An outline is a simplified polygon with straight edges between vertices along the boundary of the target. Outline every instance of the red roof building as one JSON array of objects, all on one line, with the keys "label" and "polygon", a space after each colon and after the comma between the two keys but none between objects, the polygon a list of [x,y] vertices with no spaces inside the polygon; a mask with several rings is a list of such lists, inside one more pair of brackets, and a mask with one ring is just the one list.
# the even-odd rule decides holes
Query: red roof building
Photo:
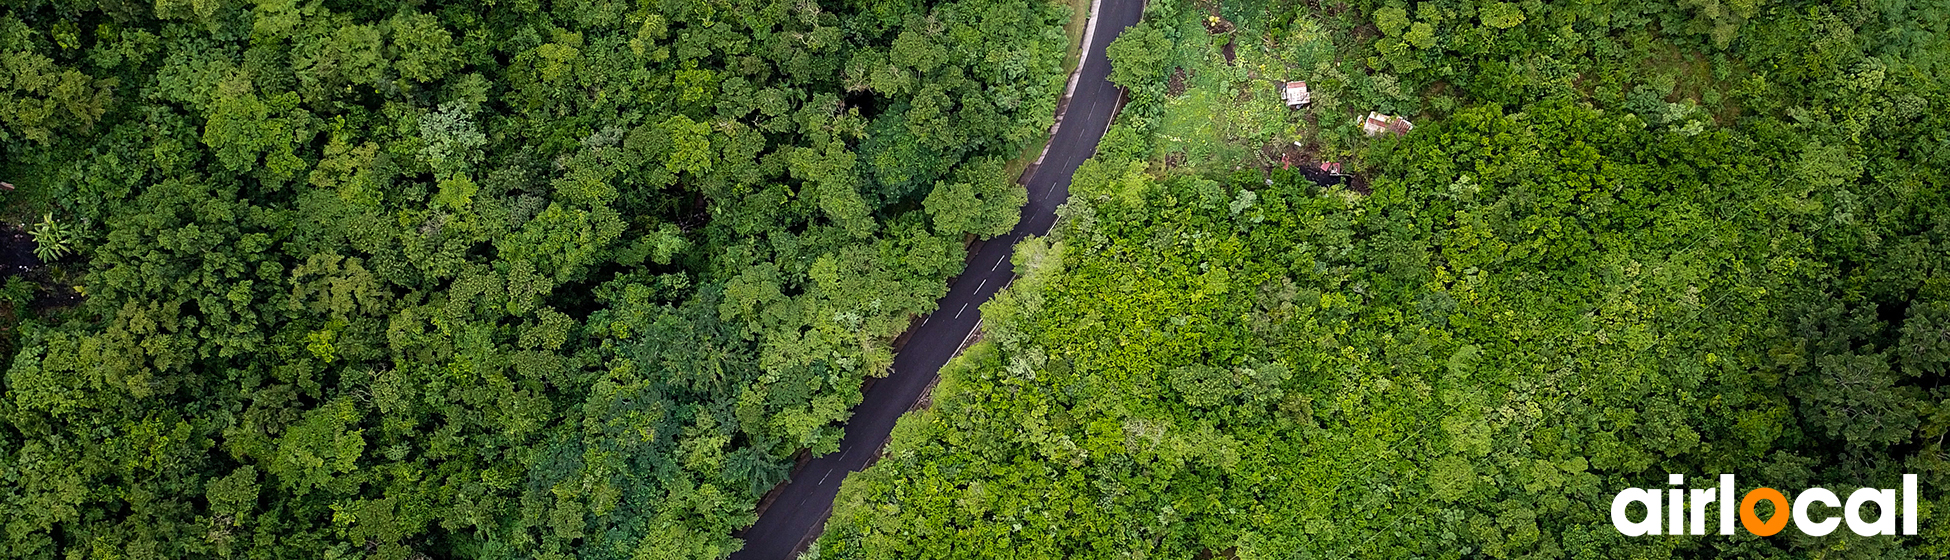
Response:
[{"label": "red roof building", "polygon": [[1406,133],[1413,129],[1413,124],[1407,119],[1391,115],[1384,115],[1377,112],[1371,112],[1362,122],[1363,132],[1370,137],[1385,133],[1390,133],[1398,136]]},{"label": "red roof building", "polygon": [[1284,82],[1281,88],[1281,94],[1282,98],[1290,108],[1298,108],[1307,105],[1310,101],[1310,93],[1306,83],[1302,81]]}]

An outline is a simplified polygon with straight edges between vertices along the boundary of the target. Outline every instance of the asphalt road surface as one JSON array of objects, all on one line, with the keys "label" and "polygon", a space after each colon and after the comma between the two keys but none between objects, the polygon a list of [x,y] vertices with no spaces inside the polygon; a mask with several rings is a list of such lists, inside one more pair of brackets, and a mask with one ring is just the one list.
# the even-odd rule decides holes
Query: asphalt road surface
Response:
[{"label": "asphalt road surface", "polygon": [[884,445],[899,416],[908,411],[979,322],[979,306],[1015,278],[1008,260],[1014,244],[1026,236],[1047,234],[1055,219],[1054,209],[1066,199],[1073,171],[1094,152],[1118,107],[1122,91],[1107,80],[1110,67],[1103,50],[1119,33],[1138,22],[1143,8],[1142,0],[1098,0],[1081,69],[1068,105],[1041,161],[1025,182],[1029,198],[1017,227],[1008,234],[981,243],[934,313],[918,328],[895,358],[890,376],[871,385],[848,423],[838,452],[815,458],[793,476],[757,522],[739,535],[747,542],[745,548],[730,557],[734,560],[789,560],[816,538],[825,523],[842,480],[850,473],[864,469]]}]

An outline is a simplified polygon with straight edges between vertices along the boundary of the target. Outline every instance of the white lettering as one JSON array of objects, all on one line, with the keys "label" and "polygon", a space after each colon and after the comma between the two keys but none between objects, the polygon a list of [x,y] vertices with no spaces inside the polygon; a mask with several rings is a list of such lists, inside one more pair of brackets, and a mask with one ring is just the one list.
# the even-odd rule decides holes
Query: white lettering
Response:
[{"label": "white lettering", "polygon": [[[1639,488],[1628,488],[1615,496],[1611,509],[1611,519],[1615,527],[1626,536],[1660,535],[1661,497],[1661,493],[1655,490]],[[1644,505],[1646,513],[1645,519],[1636,523],[1627,518],[1627,507],[1634,502]]]},{"label": "white lettering", "polygon": [[1805,533],[1812,536],[1824,536],[1832,532],[1842,521],[1831,516],[1820,522],[1813,521],[1808,515],[1808,506],[1813,503],[1820,502],[1832,508],[1842,504],[1833,492],[1819,487],[1807,489],[1795,497],[1792,509],[1793,519],[1796,525]]},{"label": "white lettering", "polygon": [[[1896,535],[1895,514],[1895,490],[1888,490],[1868,488],[1861,488],[1851,493],[1845,505],[1844,517],[1850,529],[1857,534],[1863,536]],[[1874,523],[1862,521],[1859,509],[1863,504],[1874,502],[1878,508],[1878,517]]]},{"label": "white lettering", "polygon": [[1686,535],[1684,524],[1685,518],[1684,499],[1685,489],[1670,489],[1669,494],[1669,507],[1667,535]]},{"label": "white lettering", "polygon": [[1903,479],[1902,497],[1904,506],[1902,516],[1904,531],[1905,535],[1918,535],[1917,506],[1917,499],[1918,491],[1917,474],[1904,474]]},{"label": "white lettering", "polygon": [[1692,489],[1690,504],[1691,508],[1690,525],[1690,535],[1704,535],[1706,522],[1706,505],[1717,501],[1718,490],[1710,489]]},{"label": "white lettering", "polygon": [[1721,474],[1720,479],[1720,535],[1734,535],[1735,511],[1736,501],[1734,497],[1735,485],[1735,474]]}]

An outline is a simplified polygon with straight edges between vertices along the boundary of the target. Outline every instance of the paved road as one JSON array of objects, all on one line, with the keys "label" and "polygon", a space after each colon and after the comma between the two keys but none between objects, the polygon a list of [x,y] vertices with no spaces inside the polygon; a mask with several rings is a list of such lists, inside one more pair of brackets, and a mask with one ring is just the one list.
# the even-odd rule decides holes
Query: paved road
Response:
[{"label": "paved road", "polygon": [[846,426],[839,452],[813,459],[788,481],[787,485],[755,524],[741,533],[747,547],[731,556],[732,560],[788,560],[816,537],[823,526],[842,481],[850,472],[861,471],[883,446],[899,416],[909,410],[968,334],[978,325],[980,305],[1015,278],[1007,260],[1015,243],[1026,236],[1047,234],[1055,219],[1054,209],[1065,200],[1072,173],[1094,152],[1119,104],[1121,90],[1108,81],[1109,67],[1103,48],[1123,30],[1139,21],[1143,6],[1142,0],[1098,0],[1083,62],[1071,99],[1042,159],[1025,183],[1030,198],[1017,227],[1008,234],[985,242],[969,257],[965,273],[955,279],[933,315],[917,328],[894,360],[890,376],[871,385]]}]

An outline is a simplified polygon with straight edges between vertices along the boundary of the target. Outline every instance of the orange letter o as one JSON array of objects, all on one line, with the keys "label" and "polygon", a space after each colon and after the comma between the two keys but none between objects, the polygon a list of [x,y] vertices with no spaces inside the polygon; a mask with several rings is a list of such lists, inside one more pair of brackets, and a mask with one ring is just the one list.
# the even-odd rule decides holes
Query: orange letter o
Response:
[{"label": "orange letter o", "polygon": [[[1789,503],[1784,495],[1777,490],[1762,487],[1751,491],[1744,496],[1740,506],[1740,517],[1742,525],[1753,534],[1760,536],[1771,536],[1781,531],[1789,521],[1788,509]],[[1767,500],[1773,503],[1775,511],[1770,519],[1764,523],[1759,519],[1754,510],[1755,504],[1761,500]]]}]

